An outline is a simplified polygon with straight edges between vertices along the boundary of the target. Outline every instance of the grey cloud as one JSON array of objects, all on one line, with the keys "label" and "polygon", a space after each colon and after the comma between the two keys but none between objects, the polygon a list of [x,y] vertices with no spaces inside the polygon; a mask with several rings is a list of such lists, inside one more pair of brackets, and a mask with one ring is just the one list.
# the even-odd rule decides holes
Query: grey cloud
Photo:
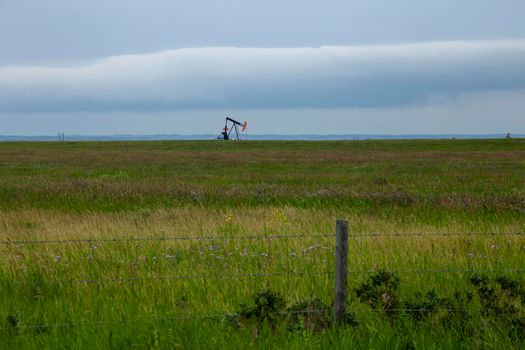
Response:
[{"label": "grey cloud", "polygon": [[475,92],[525,89],[525,40],[501,40],[497,41],[465,41],[375,46],[329,46],[317,48],[249,48],[217,47],[171,50],[150,54],[115,56],[78,67],[0,67],[0,111],[7,112],[124,111],[157,111],[177,109],[210,108],[306,108],[385,107],[414,105],[453,98],[461,94]]}]

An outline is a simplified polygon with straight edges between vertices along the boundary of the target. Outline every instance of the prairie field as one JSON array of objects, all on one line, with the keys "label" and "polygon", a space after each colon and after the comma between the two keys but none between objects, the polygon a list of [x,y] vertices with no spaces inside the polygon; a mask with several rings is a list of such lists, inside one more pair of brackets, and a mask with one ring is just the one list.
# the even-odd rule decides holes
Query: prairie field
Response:
[{"label": "prairie field", "polygon": [[[347,348],[524,348],[525,337],[525,139],[490,140],[292,141],[32,142],[0,142],[0,347],[8,349],[103,348],[257,348],[306,349]],[[341,326],[332,325],[335,223],[339,217],[349,220],[348,294],[347,317]]]}]

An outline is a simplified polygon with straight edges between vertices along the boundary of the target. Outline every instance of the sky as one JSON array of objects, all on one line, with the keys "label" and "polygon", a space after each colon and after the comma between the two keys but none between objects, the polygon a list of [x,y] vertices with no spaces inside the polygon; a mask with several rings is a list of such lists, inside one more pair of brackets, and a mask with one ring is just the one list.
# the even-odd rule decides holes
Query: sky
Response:
[{"label": "sky", "polygon": [[250,134],[362,134],[525,133],[525,2],[521,0],[488,1],[484,0],[424,0],[268,1],[89,0],[0,0],[0,134],[23,135],[46,135],[61,131],[70,134],[217,134],[226,116],[248,121]]}]

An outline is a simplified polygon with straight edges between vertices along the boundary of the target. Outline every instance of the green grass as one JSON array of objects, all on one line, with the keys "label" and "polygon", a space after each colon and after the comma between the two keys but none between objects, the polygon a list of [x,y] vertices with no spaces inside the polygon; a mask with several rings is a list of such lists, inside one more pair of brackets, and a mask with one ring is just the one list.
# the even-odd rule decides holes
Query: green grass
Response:
[{"label": "green grass", "polygon": [[[321,238],[314,234],[333,232],[336,217],[348,218],[351,233],[393,232],[402,233],[525,233],[525,140],[451,140],[308,142],[130,142],[0,143],[0,240],[95,239],[92,243],[0,245],[0,348],[11,348],[385,348],[524,348],[525,302],[496,283],[494,277],[510,277],[525,289],[523,273],[486,273],[490,282],[482,291],[492,290],[490,300],[470,282],[471,273],[452,272],[458,270],[494,270],[523,269],[525,236],[473,236],[373,237],[351,238],[349,257],[349,274],[350,308],[359,324],[311,331],[305,318],[300,325],[284,319],[272,325],[250,320],[234,326],[228,318],[192,318],[196,316],[236,313],[259,292],[269,289],[282,295],[287,305],[317,297],[329,307],[333,300],[333,237]],[[437,311],[419,320],[402,311],[393,318],[379,312],[358,297],[358,287],[376,270],[452,270],[445,273],[398,272],[399,290],[395,292],[403,308],[423,301],[428,291],[467,311],[467,320],[458,312],[445,317]],[[271,235],[276,234],[307,234],[302,239],[181,241],[96,242],[97,238]],[[320,275],[272,275],[284,272],[327,272]],[[470,302],[455,297],[457,291],[474,295]],[[158,279],[158,277],[198,276],[207,278]],[[248,274],[262,274],[258,277],[226,278]],[[484,314],[488,306],[495,310]]]}]

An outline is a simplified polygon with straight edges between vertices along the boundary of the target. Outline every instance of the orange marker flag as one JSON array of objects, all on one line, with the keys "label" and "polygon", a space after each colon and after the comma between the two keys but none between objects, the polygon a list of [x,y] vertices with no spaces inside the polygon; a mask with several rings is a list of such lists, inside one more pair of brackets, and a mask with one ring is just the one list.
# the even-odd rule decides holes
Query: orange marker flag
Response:
[{"label": "orange marker flag", "polygon": [[242,129],[243,133],[247,128],[247,123],[248,122],[244,121]]}]

